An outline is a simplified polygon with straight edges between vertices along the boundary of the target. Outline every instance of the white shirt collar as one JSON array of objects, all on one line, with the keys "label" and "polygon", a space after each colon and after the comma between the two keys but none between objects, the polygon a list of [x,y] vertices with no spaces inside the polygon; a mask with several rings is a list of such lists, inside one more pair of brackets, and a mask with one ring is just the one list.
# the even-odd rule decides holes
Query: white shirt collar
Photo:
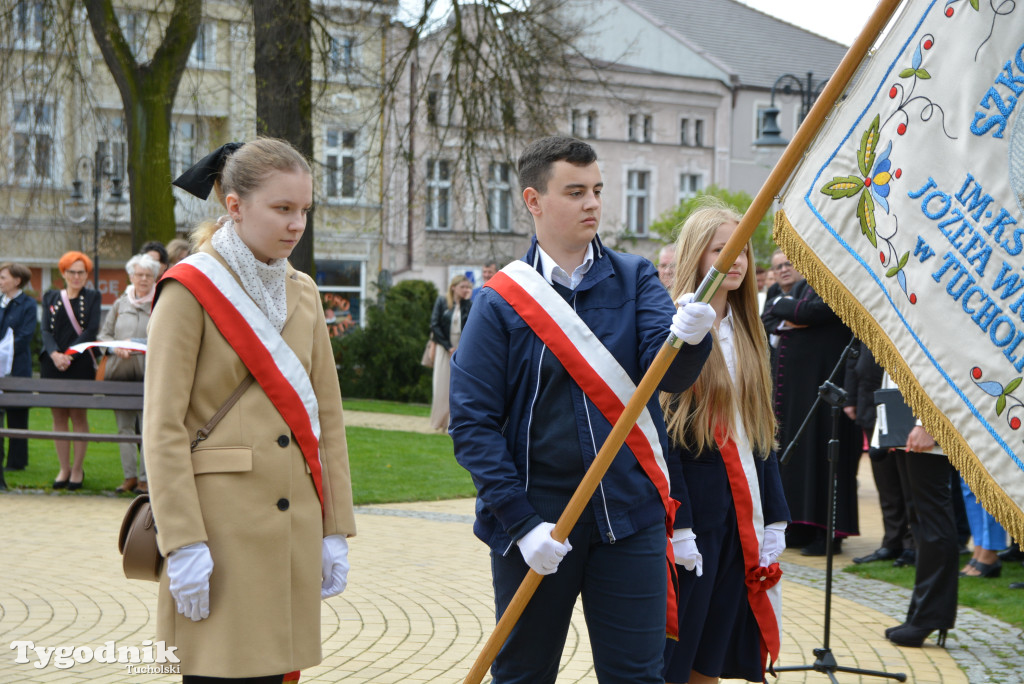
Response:
[{"label": "white shirt collar", "polygon": [[571,276],[554,261],[543,249],[538,242],[537,247],[540,258],[541,273],[549,284],[559,284],[574,290],[580,283],[585,275],[590,269],[594,262],[594,256],[593,243],[588,244],[587,250],[583,263],[574,270]]},{"label": "white shirt collar", "polygon": [[22,289],[18,289],[14,291],[12,296],[3,295],[0,298],[0,308],[6,308],[11,301],[16,298],[22,293]]}]

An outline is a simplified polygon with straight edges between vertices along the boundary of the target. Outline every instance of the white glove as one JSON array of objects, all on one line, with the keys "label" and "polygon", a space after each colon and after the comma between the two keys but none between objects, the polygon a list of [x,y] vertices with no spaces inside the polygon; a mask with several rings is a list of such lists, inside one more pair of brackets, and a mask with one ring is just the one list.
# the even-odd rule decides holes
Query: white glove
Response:
[{"label": "white glove", "polygon": [[178,612],[194,621],[199,621],[210,616],[210,588],[209,581],[213,568],[213,560],[206,542],[199,542],[172,551],[167,558],[167,570],[170,591],[175,601]]},{"label": "white glove", "polygon": [[764,539],[760,559],[760,565],[763,567],[768,567],[777,561],[779,557],[786,547],[785,536],[785,531],[788,524],[784,521],[768,524],[764,530]]},{"label": "white glove", "polygon": [[696,537],[691,528],[674,529],[672,543],[676,564],[684,566],[688,571],[695,571],[697,577],[702,577],[702,557],[697,548],[695,541]]},{"label": "white glove", "polygon": [[708,304],[693,301],[694,293],[688,293],[679,297],[676,302],[678,308],[671,322],[670,331],[678,338],[687,344],[694,345],[699,344],[714,324],[716,316],[714,309]]},{"label": "white glove", "polygon": [[555,526],[551,523],[544,522],[538,525],[516,542],[528,566],[542,576],[555,573],[562,559],[572,548],[567,539],[563,544],[557,541],[550,535]]},{"label": "white glove", "polygon": [[322,549],[322,577],[321,600],[343,593],[347,585],[347,576],[350,566],[348,558],[348,546],[347,539],[342,535],[330,535],[323,538]]}]

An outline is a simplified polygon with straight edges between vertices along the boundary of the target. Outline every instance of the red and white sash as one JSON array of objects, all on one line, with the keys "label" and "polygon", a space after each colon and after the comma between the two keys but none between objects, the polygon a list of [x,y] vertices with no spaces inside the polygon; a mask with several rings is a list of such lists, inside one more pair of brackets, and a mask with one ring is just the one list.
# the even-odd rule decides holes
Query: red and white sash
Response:
[{"label": "red and white sash", "polygon": [[736,423],[737,437],[744,447],[742,453],[736,441],[719,428],[715,437],[726,468],[735,509],[745,572],[745,581],[749,604],[758,624],[761,637],[761,662],[770,672],[779,655],[781,626],[781,568],[777,562],[766,568],[759,564],[764,541],[764,521],[762,504],[754,457],[746,439],[741,420],[737,417]]},{"label": "red and white sash", "polygon": [[200,252],[188,257],[166,272],[163,278],[173,278],[187,287],[246,366],[289,426],[310,469],[317,492],[323,507],[322,468],[319,452],[320,425],[317,399],[308,374],[298,357],[229,271],[211,255]]},{"label": "red and white sash", "polygon": [[[558,359],[569,374],[610,424],[614,425],[637,387],[616,359],[572,308],[534,268],[522,261],[513,261],[484,285],[493,289],[508,303]],[[677,604],[675,594],[675,564],[670,541],[677,502],[669,496],[669,476],[657,430],[649,411],[645,408],[627,436],[625,443],[656,488],[666,511],[667,555],[669,570],[669,595],[667,633],[672,638],[678,638]]]}]

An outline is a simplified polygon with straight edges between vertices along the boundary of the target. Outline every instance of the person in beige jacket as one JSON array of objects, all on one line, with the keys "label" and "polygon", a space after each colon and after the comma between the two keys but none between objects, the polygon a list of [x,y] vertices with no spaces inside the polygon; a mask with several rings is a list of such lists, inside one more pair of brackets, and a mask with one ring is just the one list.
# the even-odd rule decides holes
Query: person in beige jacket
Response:
[{"label": "person in beige jacket", "polygon": [[[186,173],[218,185],[218,196],[228,209],[228,219],[201,226],[193,237],[202,258],[217,260],[253,300],[301,363],[314,390],[319,416],[319,467],[322,477],[322,502],[296,436],[258,382],[250,385],[205,440],[189,448],[196,436],[250,372],[194,294],[175,277],[175,269],[187,268],[189,259],[168,272],[160,284],[149,329],[144,418],[144,445],[159,546],[166,557],[159,590],[157,638],[177,648],[185,683],[216,681],[282,682],[284,675],[321,662],[320,600],[341,592],[347,583],[347,538],[355,534],[348,460],[337,372],[317,289],[311,278],[294,270],[286,261],[303,230],[312,199],[312,181],[307,163],[287,142],[261,138],[230,151],[222,148]],[[194,184],[186,189],[206,199]]]},{"label": "person in beige jacket", "polygon": [[[161,270],[160,263],[145,254],[137,254],[129,259],[125,267],[131,283],[108,312],[97,339],[101,341],[126,341],[145,342],[156,282]],[[103,380],[143,382],[145,370],[145,354],[124,348],[107,349]],[[131,492],[148,493],[145,461],[142,450],[135,444],[124,442],[119,445],[124,481],[114,492],[119,493]],[[131,410],[113,410],[120,435],[136,435],[141,428],[141,411]]]}]

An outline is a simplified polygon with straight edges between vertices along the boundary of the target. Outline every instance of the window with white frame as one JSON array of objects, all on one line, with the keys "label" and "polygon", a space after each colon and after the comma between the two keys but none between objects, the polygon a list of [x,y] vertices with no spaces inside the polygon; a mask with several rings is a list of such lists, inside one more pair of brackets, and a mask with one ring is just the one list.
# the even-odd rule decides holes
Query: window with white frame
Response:
[{"label": "window with white frame", "polygon": [[626,192],[627,206],[627,230],[633,234],[642,236],[647,234],[649,219],[650,189],[650,171],[628,171]]},{"label": "window with white frame", "polygon": [[348,73],[352,71],[356,65],[356,40],[354,36],[348,35],[341,36],[331,36],[330,43],[329,61],[331,73],[335,75]]},{"label": "window with white frame", "polygon": [[630,114],[628,118],[628,140],[639,142],[651,142],[653,133],[653,119],[651,115],[641,114]]},{"label": "window with white frame", "polygon": [[41,98],[16,98],[13,102],[14,121],[11,156],[14,166],[14,177],[23,182],[44,181],[52,181],[54,177],[54,163],[57,108],[54,101]]},{"label": "window with white frame", "polygon": [[451,204],[451,163],[447,160],[428,159],[427,163],[426,184],[427,197],[426,208],[426,228],[430,230],[449,230],[451,226],[450,216]]},{"label": "window with white frame", "polygon": [[324,150],[325,158],[325,193],[328,198],[347,200],[356,199],[357,189],[356,166],[356,132],[337,128],[327,128]]},{"label": "window with white frame", "polygon": [[511,211],[512,207],[511,190],[511,178],[510,163],[492,162],[490,166],[488,185],[488,213],[490,230],[497,232],[510,232],[512,228],[511,223]]},{"label": "window with white frame", "polygon": [[762,137],[766,120],[765,114],[771,107],[765,104],[758,104],[756,107],[754,136],[753,140],[756,140]]},{"label": "window with white frame", "polygon": [[140,12],[128,11],[120,11],[117,16],[118,22],[124,37],[129,46],[133,56],[138,61],[146,61],[146,31],[148,23],[147,16]]},{"label": "window with white frame", "polygon": [[680,203],[695,196],[703,189],[703,176],[699,174],[685,173],[679,174],[679,182],[677,198]]},{"label": "window with white frame", "polygon": [[170,148],[172,173],[175,177],[179,175],[196,163],[199,149],[199,127],[195,119],[182,117],[178,117],[172,120]]},{"label": "window with white frame", "polygon": [[680,118],[680,144],[683,146],[690,146],[689,133],[689,118]]},{"label": "window with white frame", "polygon": [[201,23],[191,50],[189,60],[190,64],[194,66],[210,67],[216,65],[216,26],[213,22],[204,22]]},{"label": "window with white frame", "polygon": [[127,170],[127,146],[125,139],[124,118],[119,112],[104,117],[102,130],[99,137],[98,146],[101,156],[107,159],[107,165],[104,171],[112,176],[125,179]]},{"label": "window with white frame", "polygon": [[432,125],[445,125],[448,120],[444,110],[445,106],[444,87],[440,74],[431,74],[428,79],[427,85],[426,108],[427,122]]},{"label": "window with white frame", "polygon": [[597,114],[596,110],[589,110],[585,112],[581,110],[573,109],[571,115],[571,133],[573,137],[580,138],[597,139]]},{"label": "window with white frame", "polygon": [[16,44],[20,47],[42,47],[45,32],[51,23],[51,14],[44,0],[17,0],[14,6],[14,13],[13,20]]},{"label": "window with white frame", "polygon": [[698,147],[702,147],[705,145],[704,136],[704,121],[699,119],[694,120],[694,146]]}]

